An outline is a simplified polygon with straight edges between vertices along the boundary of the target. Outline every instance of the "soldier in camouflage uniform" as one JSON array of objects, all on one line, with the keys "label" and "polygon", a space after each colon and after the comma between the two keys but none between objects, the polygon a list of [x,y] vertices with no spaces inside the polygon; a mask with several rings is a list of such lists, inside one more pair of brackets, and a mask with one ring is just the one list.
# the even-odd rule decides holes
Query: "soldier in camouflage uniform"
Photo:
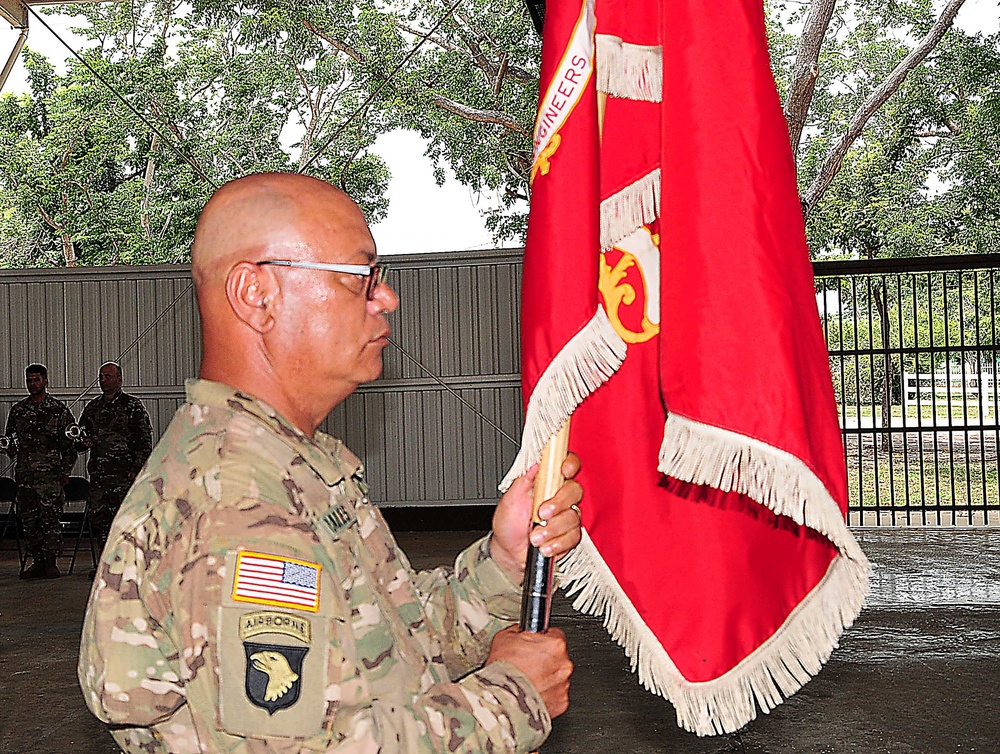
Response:
[{"label": "soldier in camouflage uniform", "polygon": [[79,423],[86,433],[77,446],[77,450],[91,451],[87,467],[90,478],[89,507],[93,535],[102,545],[106,540],[111,522],[131,484],[151,453],[152,447],[152,435],[149,417],[141,400],[122,391],[122,369],[117,363],[109,362],[101,366],[99,373],[99,385],[103,394],[89,402],[81,415]]},{"label": "soldier in camouflage uniform", "polygon": [[17,513],[25,534],[28,554],[34,562],[19,575],[24,579],[56,578],[61,575],[56,562],[62,543],[61,516],[65,502],[64,489],[78,455],[65,431],[73,422],[73,417],[64,403],[47,394],[48,379],[46,366],[34,363],[26,368],[26,384],[29,396],[12,407],[8,416],[5,434],[18,436],[17,448],[11,447],[7,453],[13,458],[16,454],[15,479],[17,486]]},{"label": "soldier in camouflage uniform", "polygon": [[[319,180],[293,174],[252,176],[227,184],[211,199],[198,223],[192,253],[204,344],[201,379],[187,383],[187,399],[161,438],[114,521],[88,605],[78,671],[86,701],[126,753],[237,752],[251,754],[270,752],[529,752],[545,741],[553,717],[566,710],[571,666],[561,631],[526,635],[510,625],[516,619],[527,540],[554,557],[580,542],[579,485],[570,480],[539,511],[546,526],[530,528],[532,473],[516,481],[497,506],[492,533],[458,555],[453,568],[414,573],[367,493],[362,465],[339,441],[315,430],[334,406],[379,373],[388,331],[385,315],[399,306],[395,292],[381,280],[372,239],[359,209],[342,193]],[[562,469],[571,478],[580,466],[572,455]],[[310,264],[313,269],[289,269],[275,260]]]}]

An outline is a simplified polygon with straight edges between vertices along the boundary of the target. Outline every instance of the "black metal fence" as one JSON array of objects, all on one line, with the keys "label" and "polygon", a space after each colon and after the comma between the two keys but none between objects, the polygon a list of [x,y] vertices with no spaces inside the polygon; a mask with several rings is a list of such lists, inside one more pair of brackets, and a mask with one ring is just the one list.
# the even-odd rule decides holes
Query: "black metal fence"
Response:
[{"label": "black metal fence", "polygon": [[847,459],[851,503],[849,522],[853,525],[980,525],[1000,523],[1000,492],[998,488],[998,358],[1000,354],[997,319],[1000,302],[1000,254],[824,263],[815,264],[818,301],[829,351]]},{"label": "black metal fence", "polygon": [[[1000,525],[997,447],[1000,254],[816,263],[817,288],[841,418],[851,497],[851,525]],[[495,501],[495,485],[517,450],[394,350],[387,353],[384,379],[362,390],[329,418],[329,428],[365,457],[373,483],[386,506],[479,506]],[[186,267],[0,271],[0,332],[0,419],[23,394],[23,365],[37,360],[48,363],[55,395],[72,400],[86,392],[96,366],[124,349],[189,286]],[[518,250],[393,258],[408,313],[394,322],[396,341],[516,439],[520,435]],[[131,389],[147,403],[157,430],[164,425],[183,396],[182,377],[194,374],[199,348],[193,300],[184,299],[123,359]]]}]

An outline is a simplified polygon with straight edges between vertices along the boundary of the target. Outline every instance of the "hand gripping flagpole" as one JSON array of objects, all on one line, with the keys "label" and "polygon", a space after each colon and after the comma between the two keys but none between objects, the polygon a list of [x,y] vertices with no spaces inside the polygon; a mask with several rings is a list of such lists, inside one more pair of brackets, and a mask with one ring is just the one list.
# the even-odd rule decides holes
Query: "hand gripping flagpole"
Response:
[{"label": "hand gripping flagpole", "polygon": [[[538,548],[529,543],[525,569],[520,626],[523,631],[534,632],[544,632],[549,628],[554,571],[554,558],[544,556]],[[539,470],[535,480],[532,525],[546,525],[539,517],[539,509],[544,502],[554,496],[564,481],[561,468],[568,451],[570,419],[567,419],[558,432],[547,443],[542,453]]]}]

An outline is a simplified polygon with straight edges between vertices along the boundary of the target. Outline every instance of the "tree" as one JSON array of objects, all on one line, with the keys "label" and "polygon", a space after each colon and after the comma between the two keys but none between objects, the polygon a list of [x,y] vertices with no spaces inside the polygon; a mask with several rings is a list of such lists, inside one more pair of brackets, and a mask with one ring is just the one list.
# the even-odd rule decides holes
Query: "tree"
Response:
[{"label": "tree", "polygon": [[[214,184],[252,169],[303,169],[334,180],[355,195],[374,221],[385,212],[386,166],[368,152],[376,135],[394,128],[412,128],[424,135],[439,181],[449,171],[474,191],[500,191],[504,204],[486,219],[498,241],[524,237],[540,42],[522,0],[392,0],[377,6],[345,0],[246,0],[236,3],[208,0],[187,4],[153,1],[72,7],[90,44],[85,56],[164,132],[152,136],[78,64],[64,77],[44,73],[36,60],[30,102],[14,98],[0,107],[0,143],[20,154],[24,164],[0,156],[0,182],[17,187],[16,200],[2,199],[5,260],[79,258],[82,262],[184,259],[195,212]],[[885,255],[996,250],[999,171],[994,155],[1000,123],[996,37],[969,36],[950,26],[964,0],[949,0],[937,11],[930,0],[814,0],[808,4],[771,0],[767,7],[772,56],[796,154],[811,247],[817,256]],[[36,196],[19,185],[22,167],[45,179]],[[174,143],[204,171],[208,181],[169,148]]]},{"label": "tree", "polygon": [[[354,83],[354,73],[298,22],[276,12],[259,15],[231,5],[225,13],[156,0],[146,4],[126,3],[73,7],[83,24],[77,30],[90,42],[82,55],[95,72],[112,83],[156,130],[131,113],[81,62],[74,63],[64,77],[56,75],[51,65],[34,52],[25,52],[31,94],[0,97],[0,179],[3,265],[102,264],[185,260],[198,211],[217,184],[252,171],[293,170],[355,110],[365,93]],[[344,186],[375,221],[385,213],[388,172],[381,160],[365,151],[388,125],[370,118],[363,127],[342,132],[311,164],[310,172]]]},{"label": "tree", "polygon": [[[838,6],[831,0],[815,0],[805,12],[783,2],[770,6],[776,77],[785,95],[785,110],[796,155],[810,247],[815,256],[870,258],[995,251],[1000,247],[1000,231],[982,204],[998,198],[978,182],[971,171],[983,167],[985,154],[996,150],[996,119],[982,114],[1000,95],[998,59],[1000,38],[967,34],[950,26],[964,0],[950,0],[937,14],[929,0],[885,4],[863,0]],[[877,324],[874,341],[889,345],[893,320],[908,316],[908,306],[880,279],[873,279],[861,299],[849,294],[848,305],[872,307]],[[881,398],[883,419],[887,418],[904,366],[886,352],[878,365],[870,365],[882,384],[871,388]],[[804,30],[798,41],[787,29],[800,22]],[[904,311],[892,312],[892,301],[899,301]]]}]

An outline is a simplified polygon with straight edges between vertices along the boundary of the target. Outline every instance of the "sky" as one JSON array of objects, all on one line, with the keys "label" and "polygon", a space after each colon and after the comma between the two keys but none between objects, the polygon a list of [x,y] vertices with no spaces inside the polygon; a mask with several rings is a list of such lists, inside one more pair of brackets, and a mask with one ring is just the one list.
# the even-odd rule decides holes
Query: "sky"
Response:
[{"label": "sky", "polygon": [[[387,218],[371,228],[380,254],[421,253],[492,248],[496,245],[484,225],[483,210],[498,204],[498,198],[489,194],[477,195],[450,177],[440,188],[435,184],[431,164],[424,154],[424,142],[416,133],[399,131],[381,136],[375,142],[375,151],[386,160],[392,173],[392,180],[388,189],[389,209]],[[957,17],[956,24],[968,32],[996,33],[1000,27],[1000,10],[997,0],[967,0]],[[43,53],[59,66],[70,53],[43,27],[36,22],[31,24],[27,46]],[[0,20],[0,65],[5,62],[17,39],[18,33]],[[3,91],[22,91],[26,88],[24,68],[18,60]],[[74,43],[65,18],[49,16],[45,19],[66,42]],[[936,0],[936,7],[944,4]]]}]

